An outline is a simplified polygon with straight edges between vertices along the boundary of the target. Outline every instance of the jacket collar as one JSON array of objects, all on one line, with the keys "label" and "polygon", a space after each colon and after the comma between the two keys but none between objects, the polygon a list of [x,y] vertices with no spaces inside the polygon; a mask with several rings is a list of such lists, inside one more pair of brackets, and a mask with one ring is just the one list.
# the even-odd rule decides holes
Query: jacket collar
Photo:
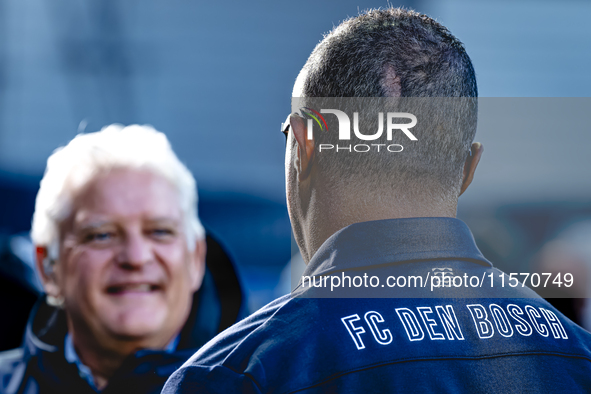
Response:
[{"label": "jacket collar", "polygon": [[363,267],[373,267],[381,265],[399,264],[414,261],[443,260],[458,260],[469,261],[486,266],[493,266],[477,248],[471,232],[463,221],[453,218],[435,217],[437,218],[415,218],[393,219],[355,223],[340,230],[327,239],[315,254],[307,266],[303,275],[308,276],[323,275]]}]

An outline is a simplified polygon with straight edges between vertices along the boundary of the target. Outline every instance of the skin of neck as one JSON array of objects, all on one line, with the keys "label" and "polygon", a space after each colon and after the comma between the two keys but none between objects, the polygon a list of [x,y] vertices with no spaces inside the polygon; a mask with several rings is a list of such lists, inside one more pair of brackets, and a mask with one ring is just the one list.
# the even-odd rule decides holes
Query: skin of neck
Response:
[{"label": "skin of neck", "polygon": [[[394,190],[369,193],[367,188],[362,192],[351,190],[339,186],[327,187],[328,181],[319,179],[317,182],[311,181],[300,183],[299,196],[308,199],[303,206],[307,209],[299,215],[298,225],[300,236],[298,242],[304,260],[307,264],[324,242],[336,232],[354,223],[387,219],[394,219],[420,217],[456,217],[457,205],[457,198],[450,201],[442,200],[433,200],[428,193],[416,194],[410,196],[406,193]],[[313,187],[313,184],[322,184],[324,187]]]},{"label": "skin of neck", "polygon": [[68,316],[68,330],[71,336],[76,352],[82,363],[91,370],[97,389],[102,390],[107,386],[109,380],[121,365],[125,358],[143,348],[164,349],[174,336],[170,338],[166,339],[159,338],[146,341],[146,339],[136,340],[125,338],[117,339],[109,338],[108,340],[95,337],[87,330],[85,330]]}]

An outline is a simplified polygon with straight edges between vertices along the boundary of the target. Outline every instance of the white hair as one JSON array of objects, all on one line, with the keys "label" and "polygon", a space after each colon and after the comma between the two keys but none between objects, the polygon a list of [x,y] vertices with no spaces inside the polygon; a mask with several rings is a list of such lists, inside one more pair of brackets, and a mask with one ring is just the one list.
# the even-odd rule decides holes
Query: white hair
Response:
[{"label": "white hair", "polygon": [[60,238],[59,231],[60,223],[70,216],[74,199],[77,193],[100,173],[106,171],[118,168],[147,170],[164,177],[178,190],[180,204],[184,218],[185,233],[189,249],[193,251],[196,241],[204,238],[205,231],[197,215],[197,195],[196,182],[190,171],[182,164],[173,151],[166,136],[150,126],[133,125],[126,127],[114,123],[98,132],[78,135],[65,146],[57,149],[48,159],[47,166],[37,195],[32,224],[31,237],[34,245],[48,247],[48,257],[53,260],[58,259]]}]

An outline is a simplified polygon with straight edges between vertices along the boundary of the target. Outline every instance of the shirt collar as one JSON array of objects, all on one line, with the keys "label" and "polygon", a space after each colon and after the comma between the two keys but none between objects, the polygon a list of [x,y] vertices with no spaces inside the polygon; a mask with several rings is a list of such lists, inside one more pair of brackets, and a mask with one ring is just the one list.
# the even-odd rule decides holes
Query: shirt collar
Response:
[{"label": "shirt collar", "polygon": [[89,367],[82,363],[78,356],[73,343],[71,335],[67,333],[65,338],[64,353],[65,358],[67,362],[71,364],[75,364],[79,372],[79,376],[83,379],[96,391],[98,391],[91,371]]},{"label": "shirt collar", "polygon": [[[79,376],[83,379],[96,391],[98,391],[91,371],[89,367],[82,363],[77,353],[73,344],[72,336],[67,332],[65,339],[64,348],[64,356],[67,362],[71,364],[75,364],[79,372]],[[167,353],[173,353],[176,349],[180,338],[179,334],[162,350]]]},{"label": "shirt collar", "polygon": [[415,218],[393,219],[356,223],[340,230],[327,239],[315,254],[309,263],[303,275],[323,275],[338,271],[357,268],[414,261],[439,260],[464,260],[491,267],[492,265],[477,248],[473,236],[466,224],[459,219],[438,217],[436,218]]}]

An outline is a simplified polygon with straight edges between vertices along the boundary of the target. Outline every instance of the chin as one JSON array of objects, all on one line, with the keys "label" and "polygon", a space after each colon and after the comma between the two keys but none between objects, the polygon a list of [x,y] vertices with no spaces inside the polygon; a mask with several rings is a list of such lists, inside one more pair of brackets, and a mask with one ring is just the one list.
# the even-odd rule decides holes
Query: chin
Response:
[{"label": "chin", "polygon": [[170,317],[166,315],[166,311],[153,308],[149,310],[143,310],[123,311],[110,316],[107,320],[106,324],[107,328],[115,337],[141,340],[143,339],[158,338],[162,336],[166,336],[170,322]]}]

